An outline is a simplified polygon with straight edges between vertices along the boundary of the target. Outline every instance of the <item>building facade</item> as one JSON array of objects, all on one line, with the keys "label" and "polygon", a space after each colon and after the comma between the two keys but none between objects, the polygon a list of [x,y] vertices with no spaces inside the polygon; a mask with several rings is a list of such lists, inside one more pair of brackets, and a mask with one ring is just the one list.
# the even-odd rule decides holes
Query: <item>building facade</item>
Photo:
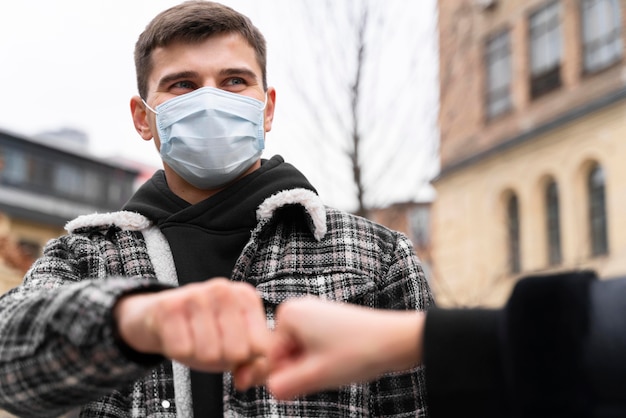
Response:
[{"label": "building facade", "polygon": [[608,278],[626,274],[626,188],[626,78],[625,45],[626,1],[618,0],[439,0],[440,94],[440,132],[441,172],[434,182],[437,196],[432,208],[432,249],[433,287],[440,304],[446,306],[497,306],[504,302],[516,280],[524,275],[590,268],[596,270],[601,277]]},{"label": "building facade", "polygon": [[66,222],[82,214],[117,210],[129,199],[135,189],[135,180],[140,172],[125,165],[89,157],[82,147],[65,148],[57,146],[55,141],[38,140],[0,130],[0,293],[6,291],[20,283],[25,271],[40,254],[42,248],[48,240],[64,233],[64,226]]}]

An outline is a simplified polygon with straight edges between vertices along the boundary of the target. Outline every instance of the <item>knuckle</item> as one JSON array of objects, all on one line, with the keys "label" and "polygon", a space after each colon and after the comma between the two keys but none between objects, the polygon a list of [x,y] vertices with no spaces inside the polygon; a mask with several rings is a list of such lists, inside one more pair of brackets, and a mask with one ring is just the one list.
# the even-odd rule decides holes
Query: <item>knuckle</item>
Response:
[{"label": "knuckle", "polygon": [[213,365],[222,361],[221,351],[217,345],[218,344],[208,344],[200,349],[196,355],[198,361],[203,364],[208,365]]},{"label": "knuckle", "polygon": [[220,302],[221,301],[227,300],[230,298],[231,288],[231,284],[227,280],[221,279],[211,279],[209,282],[210,286],[207,286],[207,292],[210,298],[214,301]]},{"label": "knuckle", "polygon": [[166,344],[165,349],[165,355],[170,358],[176,359],[180,359],[184,360],[189,359],[193,357],[193,348],[188,344],[177,342]]}]

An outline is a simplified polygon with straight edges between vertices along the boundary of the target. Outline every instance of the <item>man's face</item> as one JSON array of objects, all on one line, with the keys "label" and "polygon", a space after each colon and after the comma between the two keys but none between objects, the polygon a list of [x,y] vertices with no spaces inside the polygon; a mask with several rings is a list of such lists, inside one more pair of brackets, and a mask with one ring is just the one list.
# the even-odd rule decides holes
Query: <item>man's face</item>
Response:
[{"label": "man's face", "polygon": [[[164,47],[156,48],[152,53],[153,69],[148,79],[148,93],[145,99],[149,106],[153,108],[170,99],[190,92],[202,87],[208,86],[251,97],[264,102],[265,94],[263,87],[261,69],[258,64],[254,50],[241,35],[234,33],[214,35],[201,42],[192,44],[176,42]],[[133,115],[137,129],[145,140],[154,138],[158,149],[160,142],[156,125],[156,117],[151,111],[142,111],[140,103],[136,103],[133,109]],[[275,93],[273,88],[269,88],[264,123],[265,131],[269,131],[272,125]],[[144,119],[145,126],[140,130],[138,118]],[[137,109],[141,114],[137,115]]]}]

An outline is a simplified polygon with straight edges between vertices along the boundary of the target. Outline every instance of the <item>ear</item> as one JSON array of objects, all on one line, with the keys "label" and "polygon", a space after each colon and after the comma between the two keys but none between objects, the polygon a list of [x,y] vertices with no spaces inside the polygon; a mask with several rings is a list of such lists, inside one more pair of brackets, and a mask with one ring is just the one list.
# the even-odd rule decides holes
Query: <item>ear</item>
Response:
[{"label": "ear", "polygon": [[148,120],[148,113],[145,105],[142,100],[139,96],[132,96],[130,103],[131,114],[135,128],[139,134],[143,139],[147,141],[151,140],[154,136],[150,127]]},{"label": "ear", "polygon": [[265,109],[264,124],[264,128],[266,132],[272,131],[271,130],[274,114],[276,95],[275,88],[269,87],[267,91],[267,101]]}]

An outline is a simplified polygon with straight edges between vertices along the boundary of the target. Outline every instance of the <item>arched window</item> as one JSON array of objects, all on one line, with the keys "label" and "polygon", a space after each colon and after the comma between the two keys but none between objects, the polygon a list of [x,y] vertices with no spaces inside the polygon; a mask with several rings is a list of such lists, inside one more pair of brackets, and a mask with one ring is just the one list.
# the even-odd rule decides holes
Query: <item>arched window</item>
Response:
[{"label": "arched window", "polygon": [[589,217],[591,252],[592,256],[604,255],[608,253],[607,220],[606,213],[605,180],[604,171],[600,165],[596,165],[590,170],[587,183],[588,191]]},{"label": "arched window", "polygon": [[509,198],[507,204],[507,218],[508,246],[509,268],[511,274],[519,273],[521,269],[520,232],[520,227],[519,206],[517,196],[513,193]]},{"label": "arched window", "polygon": [[560,264],[562,260],[560,229],[559,202],[558,189],[556,182],[552,180],[547,184],[546,191],[546,215],[547,225],[548,247],[548,261],[551,266]]}]

